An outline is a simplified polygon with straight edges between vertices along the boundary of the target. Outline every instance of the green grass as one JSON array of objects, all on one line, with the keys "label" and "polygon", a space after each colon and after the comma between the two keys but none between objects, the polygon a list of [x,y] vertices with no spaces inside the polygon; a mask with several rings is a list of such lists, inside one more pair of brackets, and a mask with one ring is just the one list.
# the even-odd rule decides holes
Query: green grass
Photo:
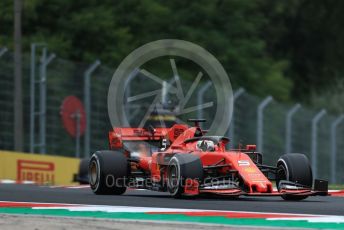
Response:
[{"label": "green grass", "polygon": [[334,190],[344,190],[344,185],[342,184],[330,184],[329,187],[329,189]]}]

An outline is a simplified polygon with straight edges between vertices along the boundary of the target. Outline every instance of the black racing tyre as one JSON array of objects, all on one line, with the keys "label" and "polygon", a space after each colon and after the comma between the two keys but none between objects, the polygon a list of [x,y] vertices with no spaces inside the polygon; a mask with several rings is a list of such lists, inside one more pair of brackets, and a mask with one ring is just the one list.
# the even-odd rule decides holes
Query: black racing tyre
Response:
[{"label": "black racing tyre", "polygon": [[92,156],[89,165],[89,180],[90,186],[92,190],[95,194],[102,195],[120,195],[126,192],[126,185],[125,181],[128,175],[129,169],[127,158],[120,152],[105,150],[95,152]]},{"label": "black racing tyre", "polygon": [[200,159],[198,156],[191,154],[175,154],[171,159],[168,166],[167,173],[167,186],[168,190],[173,197],[178,198],[182,197],[184,190],[184,186],[187,179],[196,179],[202,182],[203,178],[203,167]]},{"label": "black racing tyre", "polygon": [[[281,180],[285,180],[297,183],[311,188],[313,181],[312,170],[308,158],[304,154],[294,153],[290,153],[281,156],[277,162],[277,166],[276,183],[278,190],[280,190],[279,183]],[[291,195],[283,195],[282,198],[286,200],[303,200],[309,196]]]}]

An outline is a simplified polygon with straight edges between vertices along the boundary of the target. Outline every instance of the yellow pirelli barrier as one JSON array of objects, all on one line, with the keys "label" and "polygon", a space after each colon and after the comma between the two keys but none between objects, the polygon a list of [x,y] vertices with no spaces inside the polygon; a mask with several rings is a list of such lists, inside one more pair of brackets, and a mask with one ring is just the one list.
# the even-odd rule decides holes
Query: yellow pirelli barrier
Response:
[{"label": "yellow pirelli barrier", "polygon": [[61,185],[65,185],[72,184],[74,176],[78,171],[80,160],[75,158],[55,156],[40,155],[36,154],[21,153],[6,151],[0,151],[0,179],[7,179],[19,181],[33,181],[39,184]]}]

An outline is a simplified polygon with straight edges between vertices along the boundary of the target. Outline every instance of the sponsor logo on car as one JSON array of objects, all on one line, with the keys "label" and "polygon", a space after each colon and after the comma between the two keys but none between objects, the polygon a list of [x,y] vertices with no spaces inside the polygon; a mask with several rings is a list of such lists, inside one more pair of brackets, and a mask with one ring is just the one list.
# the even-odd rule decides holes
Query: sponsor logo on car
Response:
[{"label": "sponsor logo on car", "polygon": [[249,161],[245,160],[238,160],[238,165],[241,166],[250,166],[250,165]]},{"label": "sponsor logo on car", "polygon": [[255,168],[251,167],[246,167],[244,170],[245,172],[250,173],[256,173],[257,171]]}]

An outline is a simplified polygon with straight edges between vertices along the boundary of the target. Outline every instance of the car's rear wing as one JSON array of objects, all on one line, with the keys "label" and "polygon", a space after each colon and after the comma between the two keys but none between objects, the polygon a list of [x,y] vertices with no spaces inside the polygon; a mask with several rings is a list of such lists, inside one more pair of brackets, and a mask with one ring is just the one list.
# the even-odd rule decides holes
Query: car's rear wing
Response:
[{"label": "car's rear wing", "polygon": [[118,127],[113,128],[113,131],[110,131],[108,135],[109,141],[110,149],[118,149],[123,147],[123,141],[158,141],[164,139],[168,139],[169,142],[172,142],[189,127],[183,124],[174,124],[171,128],[167,128],[159,127],[155,128],[151,127],[147,128],[116,128]]},{"label": "car's rear wing", "polygon": [[154,141],[161,140],[167,133],[169,129],[167,128],[156,128],[152,129],[140,128],[114,128],[112,132],[111,130],[108,135],[110,147],[111,149],[115,149],[122,148],[123,144],[123,141],[150,141],[150,140]]}]

